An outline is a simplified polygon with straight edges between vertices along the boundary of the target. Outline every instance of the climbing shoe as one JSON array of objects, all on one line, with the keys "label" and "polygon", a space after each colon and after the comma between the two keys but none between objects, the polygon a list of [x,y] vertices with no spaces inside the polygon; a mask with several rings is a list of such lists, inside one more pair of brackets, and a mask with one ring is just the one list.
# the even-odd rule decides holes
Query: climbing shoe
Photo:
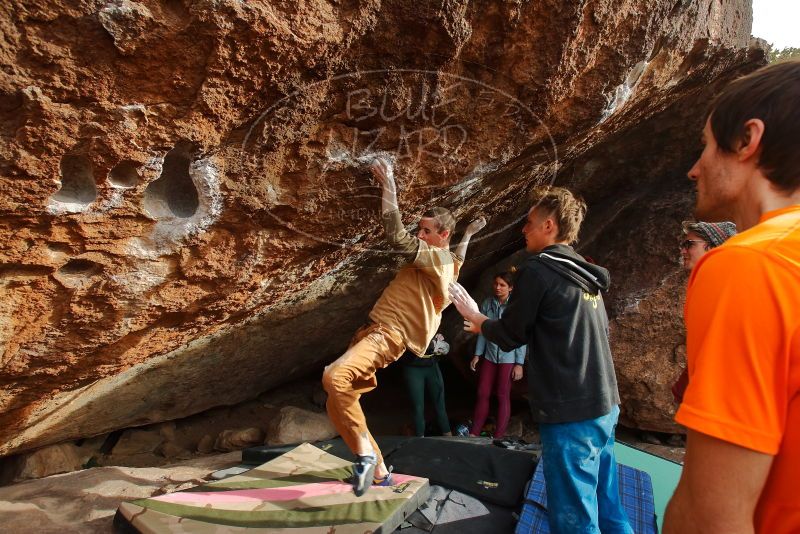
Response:
[{"label": "climbing shoe", "polygon": [[353,465],[353,471],[352,484],[355,495],[359,497],[363,495],[373,483],[374,479],[374,473],[377,462],[376,456],[370,455],[365,456],[358,455],[356,461]]},{"label": "climbing shoe", "polygon": [[374,477],[372,485],[374,486],[385,487],[394,486],[394,481],[392,475],[392,470],[394,469],[390,465],[388,469],[389,472],[383,477]]}]

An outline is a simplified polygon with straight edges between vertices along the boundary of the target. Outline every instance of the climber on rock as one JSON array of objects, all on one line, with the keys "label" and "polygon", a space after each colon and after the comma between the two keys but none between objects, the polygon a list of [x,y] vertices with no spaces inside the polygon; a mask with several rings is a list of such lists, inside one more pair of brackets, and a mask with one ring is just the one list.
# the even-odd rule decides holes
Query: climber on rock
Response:
[{"label": "climber on rock", "polygon": [[421,357],[440,325],[442,311],[449,304],[448,285],[457,280],[470,238],[487,224],[482,216],[469,224],[460,243],[450,252],[449,244],[456,222],[449,210],[437,206],[425,212],[419,222],[416,236],[409,234],[403,226],[398,207],[392,164],[388,158],[378,157],[370,165],[370,170],[382,187],[382,219],[388,243],[408,261],[384,290],[369,314],[369,321],[356,332],[347,351],[324,370],[322,383],[328,395],[327,411],[332,422],[347,445],[357,457],[354,467],[353,487],[356,495],[363,495],[371,485],[392,486],[391,472],[384,463],[378,446],[369,431],[359,402],[360,396],[377,387],[376,370],[387,366],[398,359],[407,349]]}]

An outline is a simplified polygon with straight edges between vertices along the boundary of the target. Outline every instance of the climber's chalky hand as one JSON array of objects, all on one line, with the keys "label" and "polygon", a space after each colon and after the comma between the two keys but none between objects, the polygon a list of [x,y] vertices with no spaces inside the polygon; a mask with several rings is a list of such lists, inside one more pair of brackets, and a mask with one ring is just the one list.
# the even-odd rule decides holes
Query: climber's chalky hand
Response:
[{"label": "climber's chalky hand", "polygon": [[387,158],[378,156],[370,163],[369,168],[372,174],[383,187],[395,187],[392,162]]},{"label": "climber's chalky hand", "polygon": [[485,218],[481,216],[469,224],[464,232],[471,235],[476,233],[486,226],[486,222]]}]

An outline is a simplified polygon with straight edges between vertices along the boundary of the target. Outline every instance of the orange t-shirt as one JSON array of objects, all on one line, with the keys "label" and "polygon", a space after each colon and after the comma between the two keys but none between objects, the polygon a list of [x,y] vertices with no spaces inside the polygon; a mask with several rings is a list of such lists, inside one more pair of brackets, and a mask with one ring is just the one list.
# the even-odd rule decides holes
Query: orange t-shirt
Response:
[{"label": "orange t-shirt", "polygon": [[800,532],[800,205],[765,213],[758,225],[733,237],[704,256],[695,268],[690,279],[684,313],[687,330],[687,352],[689,384],[683,401],[675,420],[691,429],[740,446],[775,456],[754,516],[756,532],[774,534]]}]

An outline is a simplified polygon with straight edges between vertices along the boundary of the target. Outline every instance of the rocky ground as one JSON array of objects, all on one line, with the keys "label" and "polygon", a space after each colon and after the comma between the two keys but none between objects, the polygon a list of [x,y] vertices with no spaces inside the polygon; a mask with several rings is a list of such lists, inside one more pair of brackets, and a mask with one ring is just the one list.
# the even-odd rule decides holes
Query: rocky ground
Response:
[{"label": "rocky ground", "polygon": [[113,516],[121,501],[154,496],[204,483],[212,472],[237,465],[241,458],[241,452],[206,455],[190,460],[157,467],[126,467],[122,466],[96,467],[0,487],[0,524],[5,532],[17,534],[100,533],[111,533]]},{"label": "rocky ground", "polygon": [[158,467],[184,460],[198,459],[222,452],[228,452],[263,444],[275,445],[328,439],[336,435],[324,411],[324,394],[318,381],[307,380],[293,383],[253,400],[229,407],[216,408],[184,419],[122,430],[87,439],[60,443],[9,458],[0,461],[0,484],[93,467]]},{"label": "rocky ground", "polygon": [[87,533],[112,532],[112,519],[118,505],[122,501],[162,494],[202,484],[213,472],[240,464],[242,448],[265,444],[276,445],[328,439],[336,435],[323,411],[324,395],[317,379],[296,382],[253,400],[230,407],[216,408],[185,419],[123,430],[87,439],[48,446],[33,452],[4,459],[0,463],[0,475],[5,485],[0,487],[0,523],[4,533]]}]

